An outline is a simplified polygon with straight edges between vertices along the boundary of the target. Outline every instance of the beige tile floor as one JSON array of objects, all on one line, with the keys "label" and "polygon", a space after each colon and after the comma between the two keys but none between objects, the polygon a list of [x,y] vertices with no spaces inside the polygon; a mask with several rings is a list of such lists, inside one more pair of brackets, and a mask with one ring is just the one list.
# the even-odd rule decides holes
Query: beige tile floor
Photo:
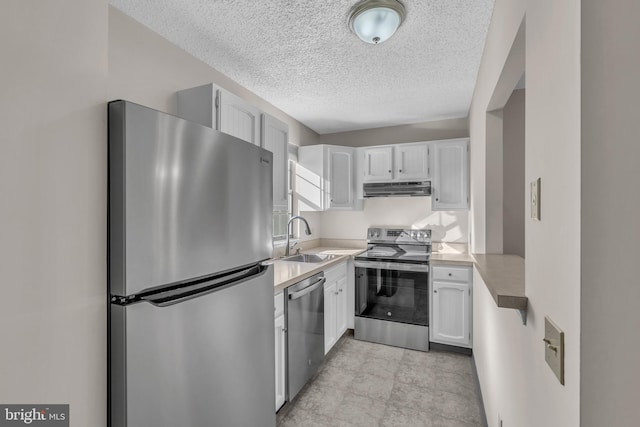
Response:
[{"label": "beige tile floor", "polygon": [[412,426],[467,427],[483,425],[478,394],[472,371],[471,360],[469,356],[437,351],[421,352],[355,340],[351,334],[345,334],[328,355],[318,372],[292,402],[286,404],[277,415],[277,427],[307,427],[390,426],[407,427]]}]

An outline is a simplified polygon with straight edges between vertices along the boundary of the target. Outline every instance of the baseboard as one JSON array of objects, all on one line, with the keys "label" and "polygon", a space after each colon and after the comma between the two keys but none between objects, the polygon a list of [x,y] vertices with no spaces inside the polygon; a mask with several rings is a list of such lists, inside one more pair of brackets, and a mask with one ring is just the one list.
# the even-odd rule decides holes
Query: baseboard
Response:
[{"label": "baseboard", "polygon": [[480,406],[482,425],[484,427],[488,427],[488,424],[482,395],[482,391],[481,389],[475,361],[475,358],[472,354],[471,358],[473,375],[476,386],[476,388],[478,391],[479,406]]},{"label": "baseboard", "polygon": [[432,350],[452,352],[467,355],[472,355],[472,349],[438,343],[430,342],[428,347]]}]

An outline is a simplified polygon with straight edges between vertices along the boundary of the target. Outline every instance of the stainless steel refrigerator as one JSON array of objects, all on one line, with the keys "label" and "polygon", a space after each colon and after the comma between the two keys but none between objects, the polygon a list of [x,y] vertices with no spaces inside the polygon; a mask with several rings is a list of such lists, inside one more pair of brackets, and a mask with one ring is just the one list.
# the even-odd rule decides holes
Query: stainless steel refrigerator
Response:
[{"label": "stainless steel refrigerator", "polygon": [[109,340],[109,425],[113,427],[226,427],[275,426],[275,372],[273,322],[273,269],[260,263],[272,256],[272,154],[268,151],[212,129],[126,101],[109,102],[109,228],[108,232]]}]

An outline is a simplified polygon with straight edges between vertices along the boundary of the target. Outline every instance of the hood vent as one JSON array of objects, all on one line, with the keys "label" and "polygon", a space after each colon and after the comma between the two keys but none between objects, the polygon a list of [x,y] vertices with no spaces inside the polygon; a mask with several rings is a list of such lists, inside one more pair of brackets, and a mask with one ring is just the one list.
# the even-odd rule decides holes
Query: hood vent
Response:
[{"label": "hood vent", "polygon": [[363,196],[366,198],[376,197],[415,196],[431,196],[431,181],[415,181],[413,182],[402,182],[380,183],[367,183],[363,184]]}]

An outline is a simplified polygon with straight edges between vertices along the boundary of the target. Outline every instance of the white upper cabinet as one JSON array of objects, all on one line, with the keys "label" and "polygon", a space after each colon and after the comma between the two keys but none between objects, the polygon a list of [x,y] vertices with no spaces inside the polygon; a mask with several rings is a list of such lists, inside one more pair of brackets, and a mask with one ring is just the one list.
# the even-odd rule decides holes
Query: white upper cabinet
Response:
[{"label": "white upper cabinet", "polygon": [[398,144],[390,146],[365,147],[363,150],[364,154],[363,167],[363,182],[385,182],[419,180],[426,180],[430,178],[430,163],[429,158],[430,148],[430,144],[426,142],[421,142],[417,143]]},{"label": "white upper cabinet", "polygon": [[328,187],[328,195],[329,199],[328,204],[328,208],[349,208],[353,206],[354,198],[354,182],[353,149],[345,147],[328,147],[327,150],[329,179],[327,183]]},{"label": "white upper cabinet", "polygon": [[245,101],[239,97],[229,92],[219,89],[217,95],[217,106],[218,130],[258,146],[260,146],[260,110]]},{"label": "white upper cabinet", "polygon": [[363,165],[364,173],[364,181],[388,181],[393,179],[393,147],[373,147],[364,149],[364,161]]},{"label": "white upper cabinet", "polygon": [[273,198],[274,210],[279,210],[286,211],[288,208],[288,192],[287,171],[289,130],[287,124],[280,121],[267,114],[262,113],[262,141],[263,147],[273,153]]},{"label": "white upper cabinet", "polygon": [[401,180],[422,179],[428,179],[430,175],[429,154],[430,148],[428,144],[421,144],[417,145],[403,145],[396,147],[395,151],[397,178]]},{"label": "white upper cabinet", "polygon": [[463,140],[441,141],[434,143],[433,148],[433,169],[432,192],[432,210],[468,210],[469,206],[469,139],[461,139]]},{"label": "white upper cabinet", "polygon": [[233,94],[217,87],[212,84],[208,84],[183,90],[177,92],[177,116],[213,128],[253,144],[260,146],[260,110]]},{"label": "white upper cabinet", "polygon": [[324,145],[300,146],[298,153],[298,164],[296,170],[296,192],[300,211],[351,210],[362,208],[362,199],[357,199],[356,174],[357,163],[355,154],[358,150],[349,147]]},{"label": "white upper cabinet", "polygon": [[177,92],[177,115],[182,118],[217,130],[217,117],[216,104],[217,88],[211,83],[200,86],[183,90]]}]

